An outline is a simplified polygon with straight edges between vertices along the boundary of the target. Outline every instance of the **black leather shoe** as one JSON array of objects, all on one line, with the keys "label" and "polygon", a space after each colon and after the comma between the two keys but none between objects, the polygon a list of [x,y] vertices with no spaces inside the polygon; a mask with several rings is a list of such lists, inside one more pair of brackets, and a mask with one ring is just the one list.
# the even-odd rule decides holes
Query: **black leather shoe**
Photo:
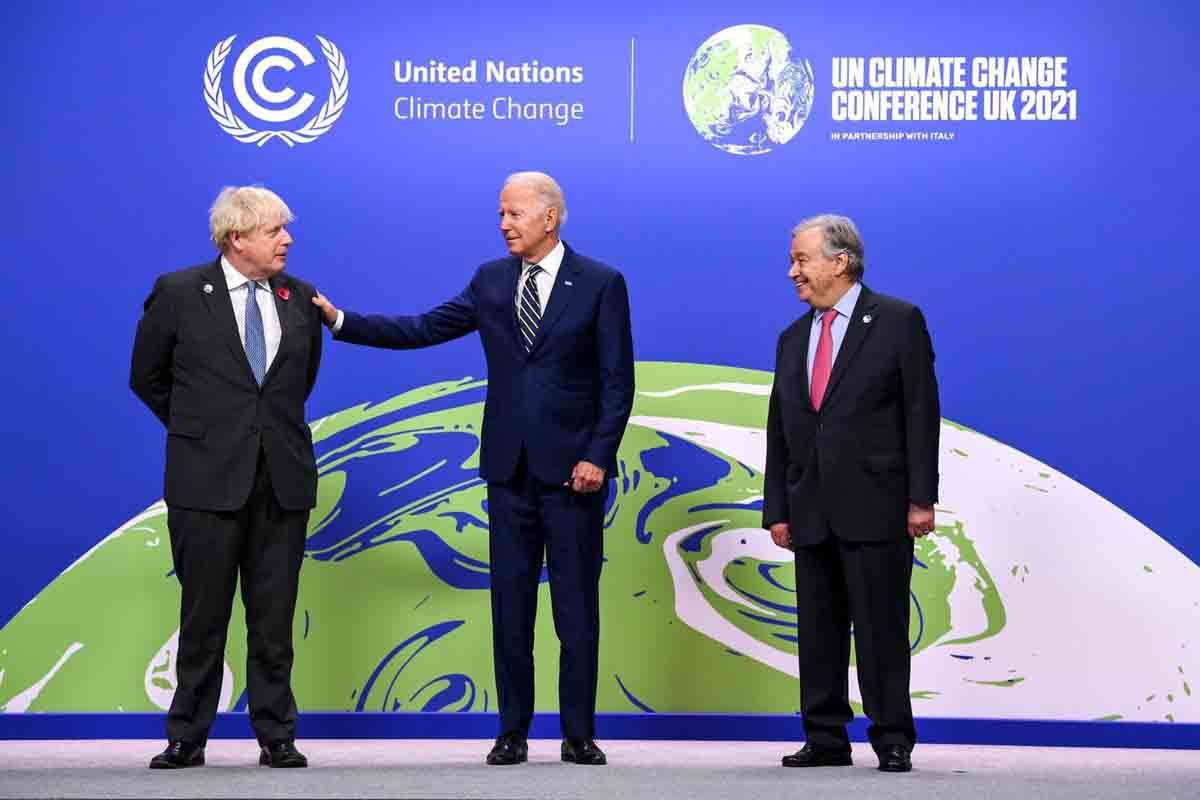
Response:
[{"label": "black leather shoe", "polygon": [[607,761],[604,753],[597,745],[595,741],[589,738],[585,739],[568,738],[562,741],[561,758],[564,762],[586,765],[606,765]]},{"label": "black leather shoe", "polygon": [[909,749],[902,745],[891,745],[877,752],[879,759],[878,771],[889,772],[908,772],[912,770],[911,758]]},{"label": "black leather shoe", "polygon": [[307,758],[300,752],[296,748],[292,740],[282,740],[262,746],[260,752],[259,765],[275,768],[304,768],[308,766]]},{"label": "black leather shoe", "polygon": [[165,750],[153,757],[149,764],[149,769],[177,769],[205,765],[205,754],[204,747],[181,740],[175,740],[170,742]]},{"label": "black leather shoe", "polygon": [[795,767],[852,766],[852,759],[850,750],[837,748],[816,746],[806,743],[800,750],[793,754],[783,756],[781,764],[785,767]]},{"label": "black leather shoe", "polygon": [[503,733],[497,738],[495,744],[487,756],[485,761],[489,765],[514,765],[527,761],[528,755],[528,749],[527,740],[524,734],[515,731]]}]

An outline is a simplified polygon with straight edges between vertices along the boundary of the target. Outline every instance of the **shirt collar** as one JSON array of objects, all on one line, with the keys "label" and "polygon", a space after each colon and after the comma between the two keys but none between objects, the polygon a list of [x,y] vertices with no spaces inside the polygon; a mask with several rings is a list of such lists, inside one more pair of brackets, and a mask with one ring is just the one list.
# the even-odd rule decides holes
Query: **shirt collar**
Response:
[{"label": "shirt collar", "polygon": [[[565,253],[565,247],[563,242],[559,240],[554,247],[538,264],[547,274],[552,281],[556,279],[559,270]],[[523,261],[522,268],[522,279],[525,277],[532,263]]]},{"label": "shirt collar", "polygon": [[[856,281],[846,292],[842,297],[833,307],[837,311],[839,315],[849,320],[853,313],[862,289],[862,285]],[[826,310],[815,311],[814,320],[820,322]]]},{"label": "shirt collar", "polygon": [[[227,290],[232,292],[250,281],[232,265],[228,260],[225,255],[221,255],[220,261],[226,282]],[[270,292],[270,286],[268,280],[263,279],[256,282],[260,288]]]}]

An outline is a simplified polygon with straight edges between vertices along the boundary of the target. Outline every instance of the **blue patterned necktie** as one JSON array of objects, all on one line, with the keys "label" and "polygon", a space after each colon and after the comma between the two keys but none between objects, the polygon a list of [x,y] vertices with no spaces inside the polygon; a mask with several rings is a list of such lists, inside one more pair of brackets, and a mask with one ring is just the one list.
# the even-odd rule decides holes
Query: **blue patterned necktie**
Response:
[{"label": "blue patterned necktie", "polygon": [[257,283],[250,280],[247,284],[247,297],[245,309],[245,349],[248,360],[257,382],[261,386],[265,377],[266,367],[266,349],[264,328],[262,316],[256,298]]},{"label": "blue patterned necktie", "polygon": [[518,321],[523,342],[526,352],[530,351],[537,334],[538,327],[542,313],[542,309],[536,282],[536,276],[544,270],[536,264],[530,267],[524,281],[518,308]]}]

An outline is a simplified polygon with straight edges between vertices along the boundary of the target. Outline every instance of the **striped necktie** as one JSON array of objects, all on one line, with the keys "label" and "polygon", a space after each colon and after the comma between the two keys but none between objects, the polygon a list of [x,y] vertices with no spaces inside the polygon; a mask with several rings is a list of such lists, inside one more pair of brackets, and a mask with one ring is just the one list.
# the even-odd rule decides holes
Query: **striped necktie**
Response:
[{"label": "striped necktie", "polygon": [[522,288],[518,309],[518,322],[524,346],[527,352],[531,350],[536,336],[542,313],[542,309],[536,282],[536,276],[544,270],[539,265],[535,264],[530,266]]}]

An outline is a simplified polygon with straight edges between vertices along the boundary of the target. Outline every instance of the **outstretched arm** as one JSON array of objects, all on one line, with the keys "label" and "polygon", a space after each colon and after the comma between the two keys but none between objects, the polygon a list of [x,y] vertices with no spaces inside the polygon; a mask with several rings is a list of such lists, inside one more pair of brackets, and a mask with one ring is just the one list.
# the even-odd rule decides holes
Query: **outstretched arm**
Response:
[{"label": "outstretched arm", "polygon": [[312,300],[321,310],[323,318],[331,328],[336,339],[350,343],[390,349],[411,349],[427,347],[446,342],[468,334],[478,329],[473,281],[461,294],[421,315],[405,316],[365,315],[339,310],[319,292]]}]

